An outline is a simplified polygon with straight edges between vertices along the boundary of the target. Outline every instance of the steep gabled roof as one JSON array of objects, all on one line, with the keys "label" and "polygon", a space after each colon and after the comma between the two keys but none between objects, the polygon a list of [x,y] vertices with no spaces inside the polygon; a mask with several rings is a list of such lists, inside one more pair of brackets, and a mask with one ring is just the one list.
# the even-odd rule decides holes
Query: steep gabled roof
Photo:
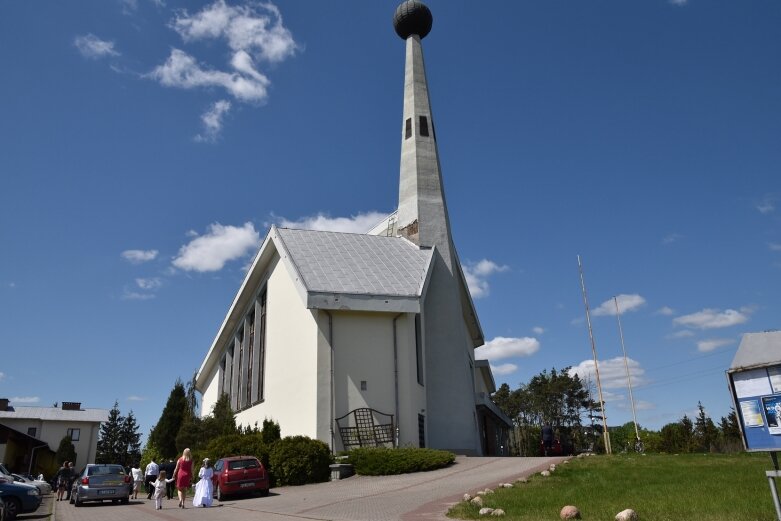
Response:
[{"label": "steep gabled roof", "polygon": [[423,292],[429,271],[433,250],[420,248],[404,238],[319,231],[272,228],[272,235],[281,255],[298,276],[302,288],[306,294],[307,308],[419,312],[419,299]]}]

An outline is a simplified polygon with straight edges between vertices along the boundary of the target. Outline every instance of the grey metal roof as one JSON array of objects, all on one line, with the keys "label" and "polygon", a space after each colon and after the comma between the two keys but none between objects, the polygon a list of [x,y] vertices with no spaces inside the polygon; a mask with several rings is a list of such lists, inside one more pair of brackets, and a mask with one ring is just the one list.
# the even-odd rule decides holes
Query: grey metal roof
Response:
[{"label": "grey metal roof", "polygon": [[419,297],[427,272],[432,250],[419,248],[404,238],[345,233],[277,228],[277,232],[297,269],[307,290],[313,292],[410,297]]},{"label": "grey metal roof", "polygon": [[771,332],[748,333],[744,334],[735,356],[730,367],[730,371],[754,367],[781,364],[781,331],[769,331]]},{"label": "grey metal roof", "polygon": [[47,407],[13,407],[14,411],[0,411],[0,419],[6,418],[11,419],[28,419],[58,421],[85,422],[106,422],[108,419],[109,411],[105,409],[62,410],[61,408]]}]

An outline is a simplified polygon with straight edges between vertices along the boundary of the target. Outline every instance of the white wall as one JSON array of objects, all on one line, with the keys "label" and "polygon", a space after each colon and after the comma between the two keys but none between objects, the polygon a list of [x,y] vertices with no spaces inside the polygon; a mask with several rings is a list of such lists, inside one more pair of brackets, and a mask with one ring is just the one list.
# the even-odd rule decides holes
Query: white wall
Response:
[{"label": "white wall", "polygon": [[29,428],[33,427],[37,429],[36,438],[48,444],[50,449],[56,452],[62,439],[67,435],[68,429],[80,429],[79,440],[73,442],[77,456],[74,466],[80,471],[87,463],[94,463],[96,454],[98,436],[100,428],[98,422],[89,422],[25,419],[3,418],[3,423],[10,428],[26,434]]}]

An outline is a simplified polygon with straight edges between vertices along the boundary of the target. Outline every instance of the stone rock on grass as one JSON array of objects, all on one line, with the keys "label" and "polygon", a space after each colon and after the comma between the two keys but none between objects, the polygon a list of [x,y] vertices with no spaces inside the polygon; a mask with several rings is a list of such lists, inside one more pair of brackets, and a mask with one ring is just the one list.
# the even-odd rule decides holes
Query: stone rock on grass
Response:
[{"label": "stone rock on grass", "polygon": [[463,501],[468,502],[472,500],[473,498],[474,497],[467,493],[463,495]]},{"label": "stone rock on grass", "polygon": [[552,472],[554,472],[556,470],[556,466],[555,464],[551,464],[549,467],[549,471]]},{"label": "stone rock on grass", "polygon": [[473,506],[481,507],[483,506],[483,498],[479,496],[472,498],[470,502]]},{"label": "stone rock on grass", "polygon": [[503,516],[505,515],[505,511],[502,509],[495,509],[491,514],[492,516],[496,516],[498,517]]},{"label": "stone rock on grass", "polygon": [[487,508],[481,508],[478,513],[482,516],[487,515],[491,515],[494,511],[494,509],[485,507]]},{"label": "stone rock on grass", "polygon": [[513,485],[509,483],[504,483],[499,486],[502,488],[513,488]]},{"label": "stone rock on grass", "polygon": [[546,470],[544,470],[539,474],[544,477],[549,477],[551,475],[550,471]]},{"label": "stone rock on grass", "polygon": [[528,483],[528,479],[524,477],[522,477],[515,480],[515,483]]},{"label": "stone rock on grass", "polygon": [[560,512],[560,519],[564,520],[577,519],[581,519],[581,514],[577,507],[569,505],[562,508]]},{"label": "stone rock on grass", "polygon": [[617,514],[614,519],[617,521],[638,521],[638,517],[636,512],[631,509],[625,509]]}]

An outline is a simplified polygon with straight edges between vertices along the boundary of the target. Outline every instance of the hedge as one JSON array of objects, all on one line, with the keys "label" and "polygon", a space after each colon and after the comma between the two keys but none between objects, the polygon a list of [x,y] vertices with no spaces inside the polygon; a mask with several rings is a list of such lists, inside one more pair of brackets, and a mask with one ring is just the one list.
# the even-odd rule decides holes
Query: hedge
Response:
[{"label": "hedge", "polygon": [[327,481],[330,476],[330,466],[332,458],[328,445],[320,441],[303,436],[284,437],[273,445],[270,455],[270,466],[273,471],[277,484],[281,486],[290,485],[300,485]]},{"label": "hedge", "polygon": [[408,447],[398,448],[383,448],[359,448],[351,450],[348,454],[348,460],[353,466],[356,473],[362,475],[388,475],[436,470],[447,466],[455,461],[455,455],[449,451],[421,448]]}]

